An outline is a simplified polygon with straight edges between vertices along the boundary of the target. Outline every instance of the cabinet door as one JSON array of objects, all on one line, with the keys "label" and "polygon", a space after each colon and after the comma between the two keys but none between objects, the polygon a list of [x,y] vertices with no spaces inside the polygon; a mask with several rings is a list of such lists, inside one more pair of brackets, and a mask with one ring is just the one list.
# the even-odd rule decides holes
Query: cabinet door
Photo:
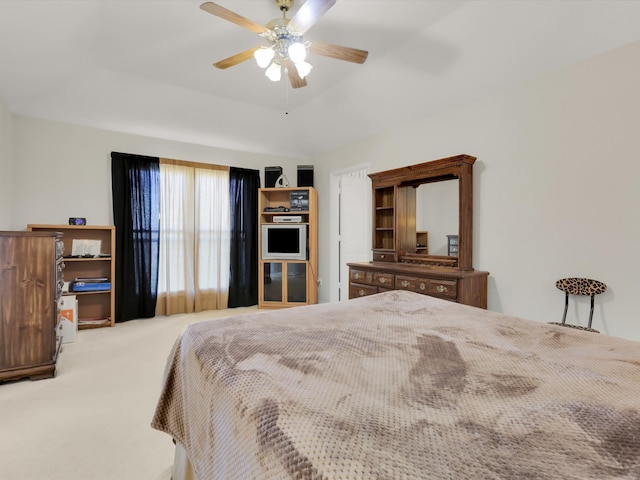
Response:
[{"label": "cabinet door", "polygon": [[263,298],[264,302],[283,302],[283,272],[284,266],[283,262],[264,262],[263,285],[263,292],[264,290]]},{"label": "cabinet door", "polygon": [[308,303],[308,262],[277,261],[264,263],[263,280],[263,293],[262,302],[267,303],[276,303],[280,305],[271,305],[277,307],[301,305]]},{"label": "cabinet door", "polygon": [[287,303],[299,303],[303,304],[307,302],[307,263],[286,263],[287,295]]},{"label": "cabinet door", "polygon": [[0,303],[2,307],[0,311],[0,370],[31,367],[48,364],[52,364],[55,351],[55,323],[57,311],[56,299],[57,295],[55,237],[8,236],[0,238],[0,263],[4,265],[0,277]]}]

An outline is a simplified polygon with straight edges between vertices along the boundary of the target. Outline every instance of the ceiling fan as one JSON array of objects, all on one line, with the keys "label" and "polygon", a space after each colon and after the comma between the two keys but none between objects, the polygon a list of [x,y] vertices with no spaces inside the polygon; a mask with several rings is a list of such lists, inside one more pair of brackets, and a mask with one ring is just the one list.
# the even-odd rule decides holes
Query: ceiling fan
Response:
[{"label": "ceiling fan", "polygon": [[199,6],[202,10],[243,27],[265,38],[269,45],[254,47],[212,64],[217,68],[226,69],[254,57],[260,67],[265,68],[265,74],[271,81],[280,81],[283,68],[293,88],[299,88],[307,85],[306,77],[313,66],[305,61],[307,52],[340,60],[362,64],[367,60],[368,52],[363,50],[318,42],[303,41],[303,36],[336,2],[336,0],[307,0],[290,20],[286,15],[291,8],[294,0],[275,0],[276,5],[283,12],[283,16],[270,21],[267,25],[263,26],[213,2],[206,2]]}]

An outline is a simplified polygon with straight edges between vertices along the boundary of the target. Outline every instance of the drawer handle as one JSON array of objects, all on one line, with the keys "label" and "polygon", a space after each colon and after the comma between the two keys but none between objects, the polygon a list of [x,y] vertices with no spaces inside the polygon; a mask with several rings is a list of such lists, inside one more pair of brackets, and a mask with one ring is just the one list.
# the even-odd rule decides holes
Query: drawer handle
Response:
[{"label": "drawer handle", "polygon": [[361,288],[358,292],[359,296],[363,296],[365,295],[365,291],[362,289]]},{"label": "drawer handle", "polygon": [[423,282],[422,281],[419,285],[420,290],[426,290],[426,284]]},{"label": "drawer handle", "polygon": [[360,275],[359,273],[355,273],[354,276],[354,277],[356,280],[360,279]]},{"label": "drawer handle", "polygon": [[382,259],[386,258],[385,257],[385,255],[383,254],[379,257]]},{"label": "drawer handle", "polygon": [[438,291],[436,292],[442,293],[447,292],[447,288],[444,285],[440,284],[442,285],[438,285],[436,289]]},{"label": "drawer handle", "polygon": [[383,284],[386,283],[386,278],[383,277],[379,279],[379,282]]},{"label": "drawer handle", "polygon": [[407,287],[409,286],[409,282],[405,280],[401,282],[401,285],[406,288]]}]

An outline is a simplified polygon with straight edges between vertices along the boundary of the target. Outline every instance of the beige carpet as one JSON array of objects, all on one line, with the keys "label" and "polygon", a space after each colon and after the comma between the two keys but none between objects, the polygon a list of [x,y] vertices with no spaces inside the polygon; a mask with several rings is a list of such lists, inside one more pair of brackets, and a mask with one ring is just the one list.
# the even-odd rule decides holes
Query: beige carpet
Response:
[{"label": "beige carpet", "polygon": [[184,327],[192,322],[257,311],[256,306],[125,322],[115,327],[80,331],[76,342],[65,344],[59,358],[56,378],[37,381],[23,381],[0,385],[0,480],[170,480],[173,457],[173,445],[170,437],[151,428],[150,423],[159,393],[166,358],[175,339]]}]

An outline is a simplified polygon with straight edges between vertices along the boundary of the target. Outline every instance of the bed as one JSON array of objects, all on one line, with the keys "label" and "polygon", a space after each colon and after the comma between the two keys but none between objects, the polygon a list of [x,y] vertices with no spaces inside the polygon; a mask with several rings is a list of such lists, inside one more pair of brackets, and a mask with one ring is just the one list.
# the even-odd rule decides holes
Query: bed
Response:
[{"label": "bed", "polygon": [[640,479],[640,343],[606,335],[529,321],[406,291],[393,291],[343,302],[255,313],[198,323],[187,327],[176,341],[168,359],[161,393],[151,426],[170,435],[184,454],[185,466],[173,478],[192,476],[197,480],[226,479],[503,479],[507,478]]}]

